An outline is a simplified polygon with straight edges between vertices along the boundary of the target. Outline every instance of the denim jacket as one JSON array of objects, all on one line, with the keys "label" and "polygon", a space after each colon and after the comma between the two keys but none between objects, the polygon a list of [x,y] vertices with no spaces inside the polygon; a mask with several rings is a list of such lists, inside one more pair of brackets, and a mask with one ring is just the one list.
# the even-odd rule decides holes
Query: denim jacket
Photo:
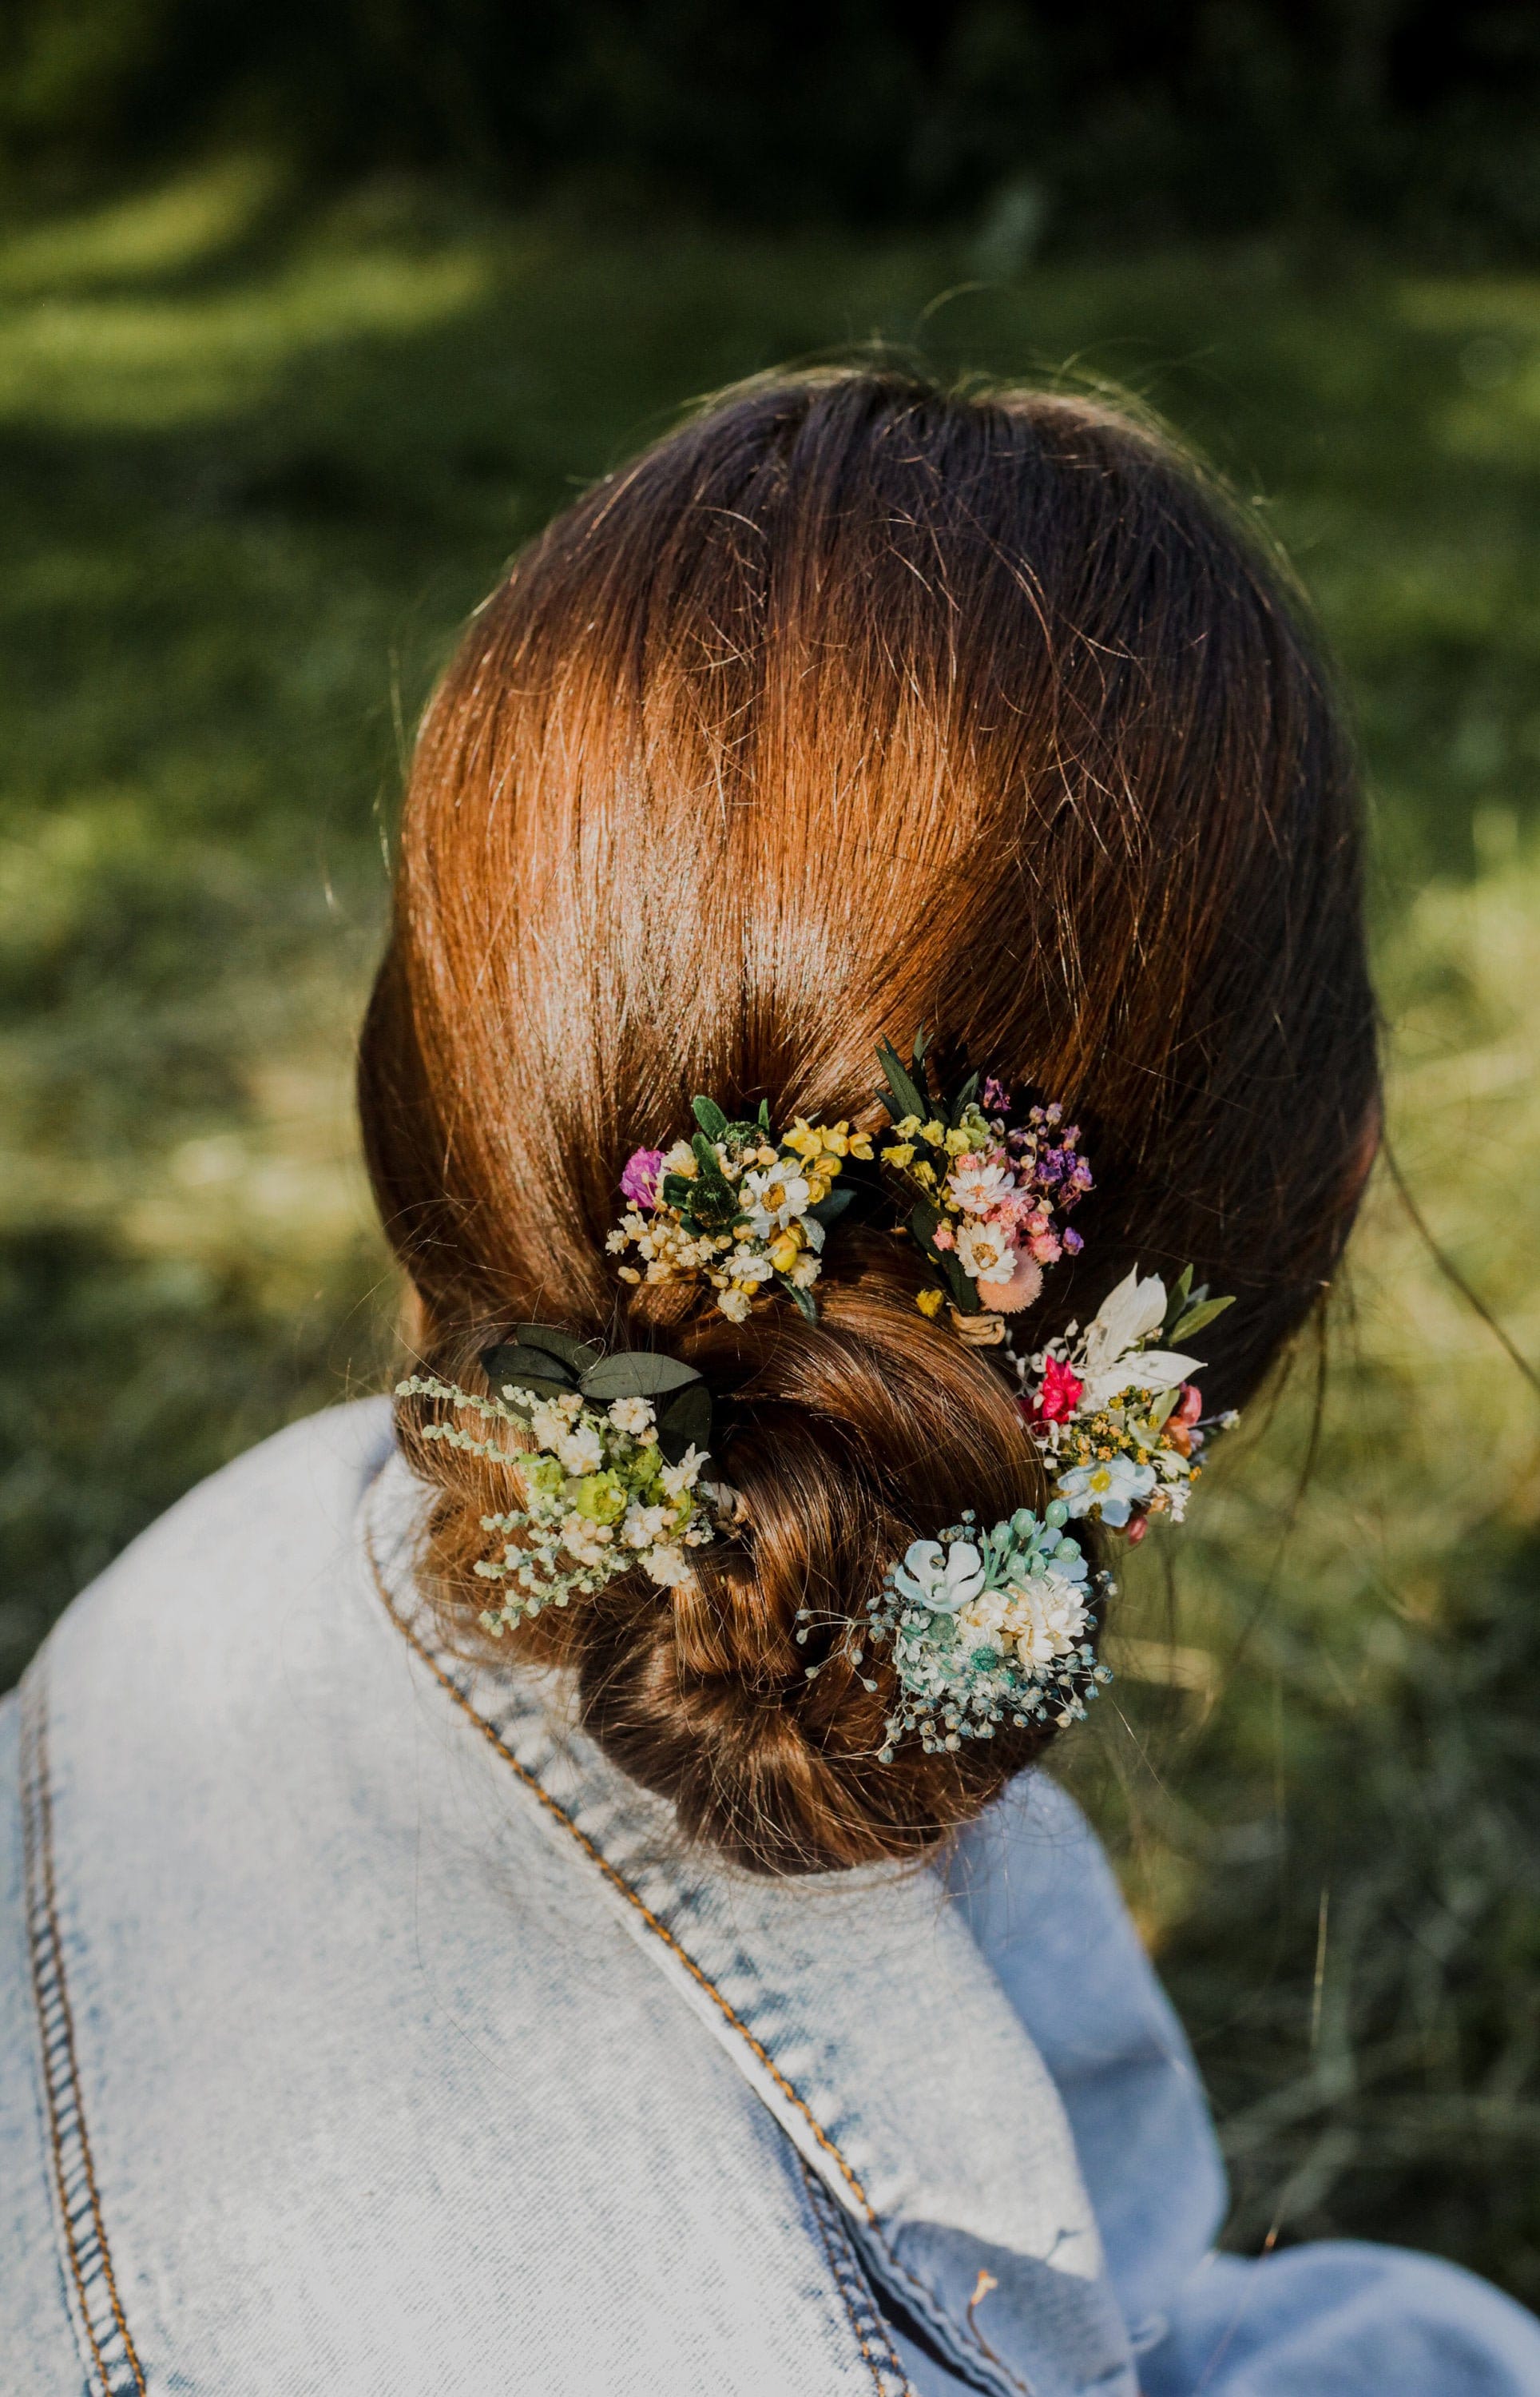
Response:
[{"label": "denim jacket", "polygon": [[293,1427],[190,1495],[71,1608],[0,1721],[0,2383],[6,2397],[582,2397],[1002,2391],[1014,2397],[1247,2397],[1362,2390],[1540,2392],[1540,2334],[1527,2315],[1453,2268],[1344,2244],[1250,2266],[1209,2253],[1224,2203],[1222,2173],[1192,2062],[1085,1826],[1051,1782],[1030,1775],[934,1870],[758,1881],[684,1847],[667,1806],[625,1779],[573,1725],[559,1677],[491,1670],[450,1654],[412,1583],[411,1548],[422,1502],[376,1400]]}]

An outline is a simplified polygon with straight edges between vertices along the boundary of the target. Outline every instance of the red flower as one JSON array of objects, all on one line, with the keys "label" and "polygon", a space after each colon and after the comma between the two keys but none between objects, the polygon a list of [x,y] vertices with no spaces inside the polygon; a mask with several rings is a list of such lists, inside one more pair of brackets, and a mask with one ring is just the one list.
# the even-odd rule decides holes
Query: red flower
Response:
[{"label": "red flower", "polygon": [[1049,1356],[1045,1363],[1043,1378],[1033,1403],[1032,1412],[1034,1418],[1044,1423],[1068,1421],[1073,1414],[1085,1386],[1068,1365]]}]

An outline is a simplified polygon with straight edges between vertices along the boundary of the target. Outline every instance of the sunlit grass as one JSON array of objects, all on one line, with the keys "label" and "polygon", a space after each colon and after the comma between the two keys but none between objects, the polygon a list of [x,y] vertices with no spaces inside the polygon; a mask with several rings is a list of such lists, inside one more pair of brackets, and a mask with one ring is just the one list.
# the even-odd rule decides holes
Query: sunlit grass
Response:
[{"label": "sunlit grass", "polygon": [[[397,184],[306,212],[274,169],[248,157],[0,244],[0,441],[7,467],[0,627],[20,692],[0,756],[0,1663],[14,1671],[70,1591],[189,1481],[281,1420],[378,1378],[392,1286],[367,1204],[348,1100],[351,1042],[378,938],[405,732],[462,615],[544,516],[698,394],[742,373],[879,337],[949,368],[1108,375],[1129,382],[1209,448],[1294,556],[1343,663],[1361,725],[1376,812],[1376,933],[1390,1029],[1392,1145],[1427,1221],[1528,1356],[1540,1355],[1540,869],[1534,839],[1540,784],[1540,279],[1431,280],[1348,265],[1334,281],[1261,251],[1044,266],[987,289],[946,244],[720,240],[688,229],[497,221]],[[1540,1414],[1523,1380],[1447,1281],[1382,1174],[1334,1316],[1333,1372],[1309,1492],[1295,1505],[1312,1417],[1308,1359],[1276,1411],[1258,1410],[1201,1493],[1171,1614],[1155,1538],[1126,1579],[1113,1700],[1074,1769],[1115,1843],[1137,1912],[1204,2047],[1239,2172],[1238,2237],[1355,2228],[1431,2243],[1540,2295],[1534,2020],[1540,2014],[1540,1636],[1533,1630]]]}]

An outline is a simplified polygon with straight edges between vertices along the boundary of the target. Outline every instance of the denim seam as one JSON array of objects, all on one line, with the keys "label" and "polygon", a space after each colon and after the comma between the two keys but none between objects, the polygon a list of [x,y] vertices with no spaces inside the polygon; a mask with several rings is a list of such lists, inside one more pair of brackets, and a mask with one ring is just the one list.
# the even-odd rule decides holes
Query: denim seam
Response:
[{"label": "denim seam", "polygon": [[406,1641],[442,1687],[547,1813],[567,1831],[613,1888],[627,1900],[721,2011],[727,2023],[740,2034],[785,2097],[803,2117],[819,2147],[830,2156],[875,2231],[878,2220],[859,2179],[807,2105],[718,1988],[592,1840],[514,1754],[491,1723],[484,1717],[395,1607],[369,1544],[369,1557],[376,1586],[391,1617]]},{"label": "denim seam", "polygon": [[[48,2135],[70,2274],[104,2397],[146,2397],[146,2382],[128,2328],[112,2262],[87,2130],[58,1910],[46,1731],[46,1666],[41,1656],[23,1682],[21,1790],[25,1841],[29,1947],[40,2033]],[[110,2318],[100,2310],[100,2291],[104,2289]]]},{"label": "denim seam", "polygon": [[859,2259],[850,2241],[840,2210],[832,2203],[829,2191],[803,2157],[797,2158],[807,2192],[809,2206],[832,2275],[879,2397],[915,2397],[915,2393],[892,2346]]},{"label": "denim seam", "polygon": [[438,1683],[545,1811],[568,1832],[614,1889],[627,1900],[713,2002],[765,2069],[778,2090],[797,2109],[857,2200],[873,2245],[880,2250],[888,2274],[941,2339],[970,2368],[1018,2397],[1032,2397],[1032,2390],[994,2354],[971,2323],[962,2323],[941,2305],[932,2289],[898,2258],[860,2182],[836,2144],[722,1991],[593,1841],[516,1756],[399,1610],[381,1571],[372,1537],[365,1533],[365,1550],[376,1590],[392,1623]]}]

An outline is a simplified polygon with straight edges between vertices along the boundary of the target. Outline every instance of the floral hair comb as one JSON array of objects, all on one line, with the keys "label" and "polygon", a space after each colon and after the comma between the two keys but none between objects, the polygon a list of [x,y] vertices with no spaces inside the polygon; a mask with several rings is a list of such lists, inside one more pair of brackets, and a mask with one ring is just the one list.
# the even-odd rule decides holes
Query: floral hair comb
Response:
[{"label": "floral hair comb", "polygon": [[1200,1474],[1199,1454],[1213,1431],[1230,1428],[1238,1419],[1234,1412],[1205,1417],[1195,1376],[1203,1371],[1201,1361],[1174,1345],[1194,1337],[1233,1303],[1193,1286],[1189,1265],[1169,1292],[1160,1276],[1140,1277],[1135,1266],[1116,1288],[1083,1331],[1074,1322],[1030,1358],[1014,1359],[1023,1415],[1070,1518],[1093,1518],[1139,1542],[1158,1512],[1183,1521],[1191,1483]]},{"label": "floral hair comb", "polygon": [[[1002,1724],[1067,1723],[1082,1718],[1099,1685],[1112,1679],[1092,1645],[1094,1598],[1115,1587],[1105,1573],[1093,1574],[1079,1543],[1067,1530],[1069,1509],[1055,1500],[1041,1517],[1025,1507],[980,1533],[970,1512],[934,1540],[914,1541],[868,1604],[868,1634],[875,1645],[891,1640],[899,1698],[885,1724],[880,1761],[891,1761],[900,1738],[916,1732],[925,1750],[957,1749],[964,1737],[991,1737]],[[858,1635],[852,1630],[843,1644],[853,1665],[864,1661]]]},{"label": "floral hair comb", "polygon": [[732,1321],[745,1320],[756,1297],[778,1289],[812,1321],[816,1312],[810,1292],[819,1276],[826,1234],[849,1204],[853,1193],[833,1187],[848,1158],[870,1161],[872,1142],[843,1120],[830,1127],[797,1118],[790,1132],[773,1134],[766,1103],[753,1119],[731,1120],[714,1101],[698,1095],[692,1104],[698,1129],[691,1140],[676,1142],[669,1150],[637,1149],[627,1161],[619,1186],[630,1205],[605,1245],[617,1257],[633,1252],[644,1262],[618,1265],[619,1278],[633,1284],[703,1279],[717,1293],[716,1307]]},{"label": "floral hair comb", "polygon": [[879,1094],[892,1119],[892,1139],[880,1152],[907,1201],[906,1227],[936,1274],[916,1300],[923,1313],[935,1317],[949,1298],[959,1334],[977,1345],[999,1345],[1006,1337],[1003,1319],[1031,1305],[1041,1293],[1044,1268],[1082,1248],[1082,1237],[1063,1220],[1094,1182],[1088,1162],[1079,1149],[1080,1133],[1057,1103],[1016,1105],[1008,1089],[992,1077],[969,1076],[948,1098],[933,1092],[923,1033],[917,1034],[907,1067],[888,1040],[877,1050],[886,1086]]},{"label": "floral hair comb", "polygon": [[397,1395],[427,1397],[471,1412],[490,1427],[511,1426],[530,1442],[514,1449],[446,1420],[424,1424],[420,1434],[510,1468],[524,1505],[482,1519],[482,1529],[502,1540],[500,1552],[475,1564],[477,1576],[505,1585],[500,1602],[479,1618],[493,1636],[575,1596],[594,1594],[620,1573],[640,1565],[660,1587],[677,1587],[692,1578],[686,1551],[710,1543],[737,1512],[736,1493],[703,1478],[711,1426],[710,1394],[698,1373],[676,1359],[640,1350],[609,1355],[557,1328],[525,1322],[511,1338],[482,1352],[480,1362],[498,1394],[485,1399],[433,1376],[412,1375],[397,1386]]}]

